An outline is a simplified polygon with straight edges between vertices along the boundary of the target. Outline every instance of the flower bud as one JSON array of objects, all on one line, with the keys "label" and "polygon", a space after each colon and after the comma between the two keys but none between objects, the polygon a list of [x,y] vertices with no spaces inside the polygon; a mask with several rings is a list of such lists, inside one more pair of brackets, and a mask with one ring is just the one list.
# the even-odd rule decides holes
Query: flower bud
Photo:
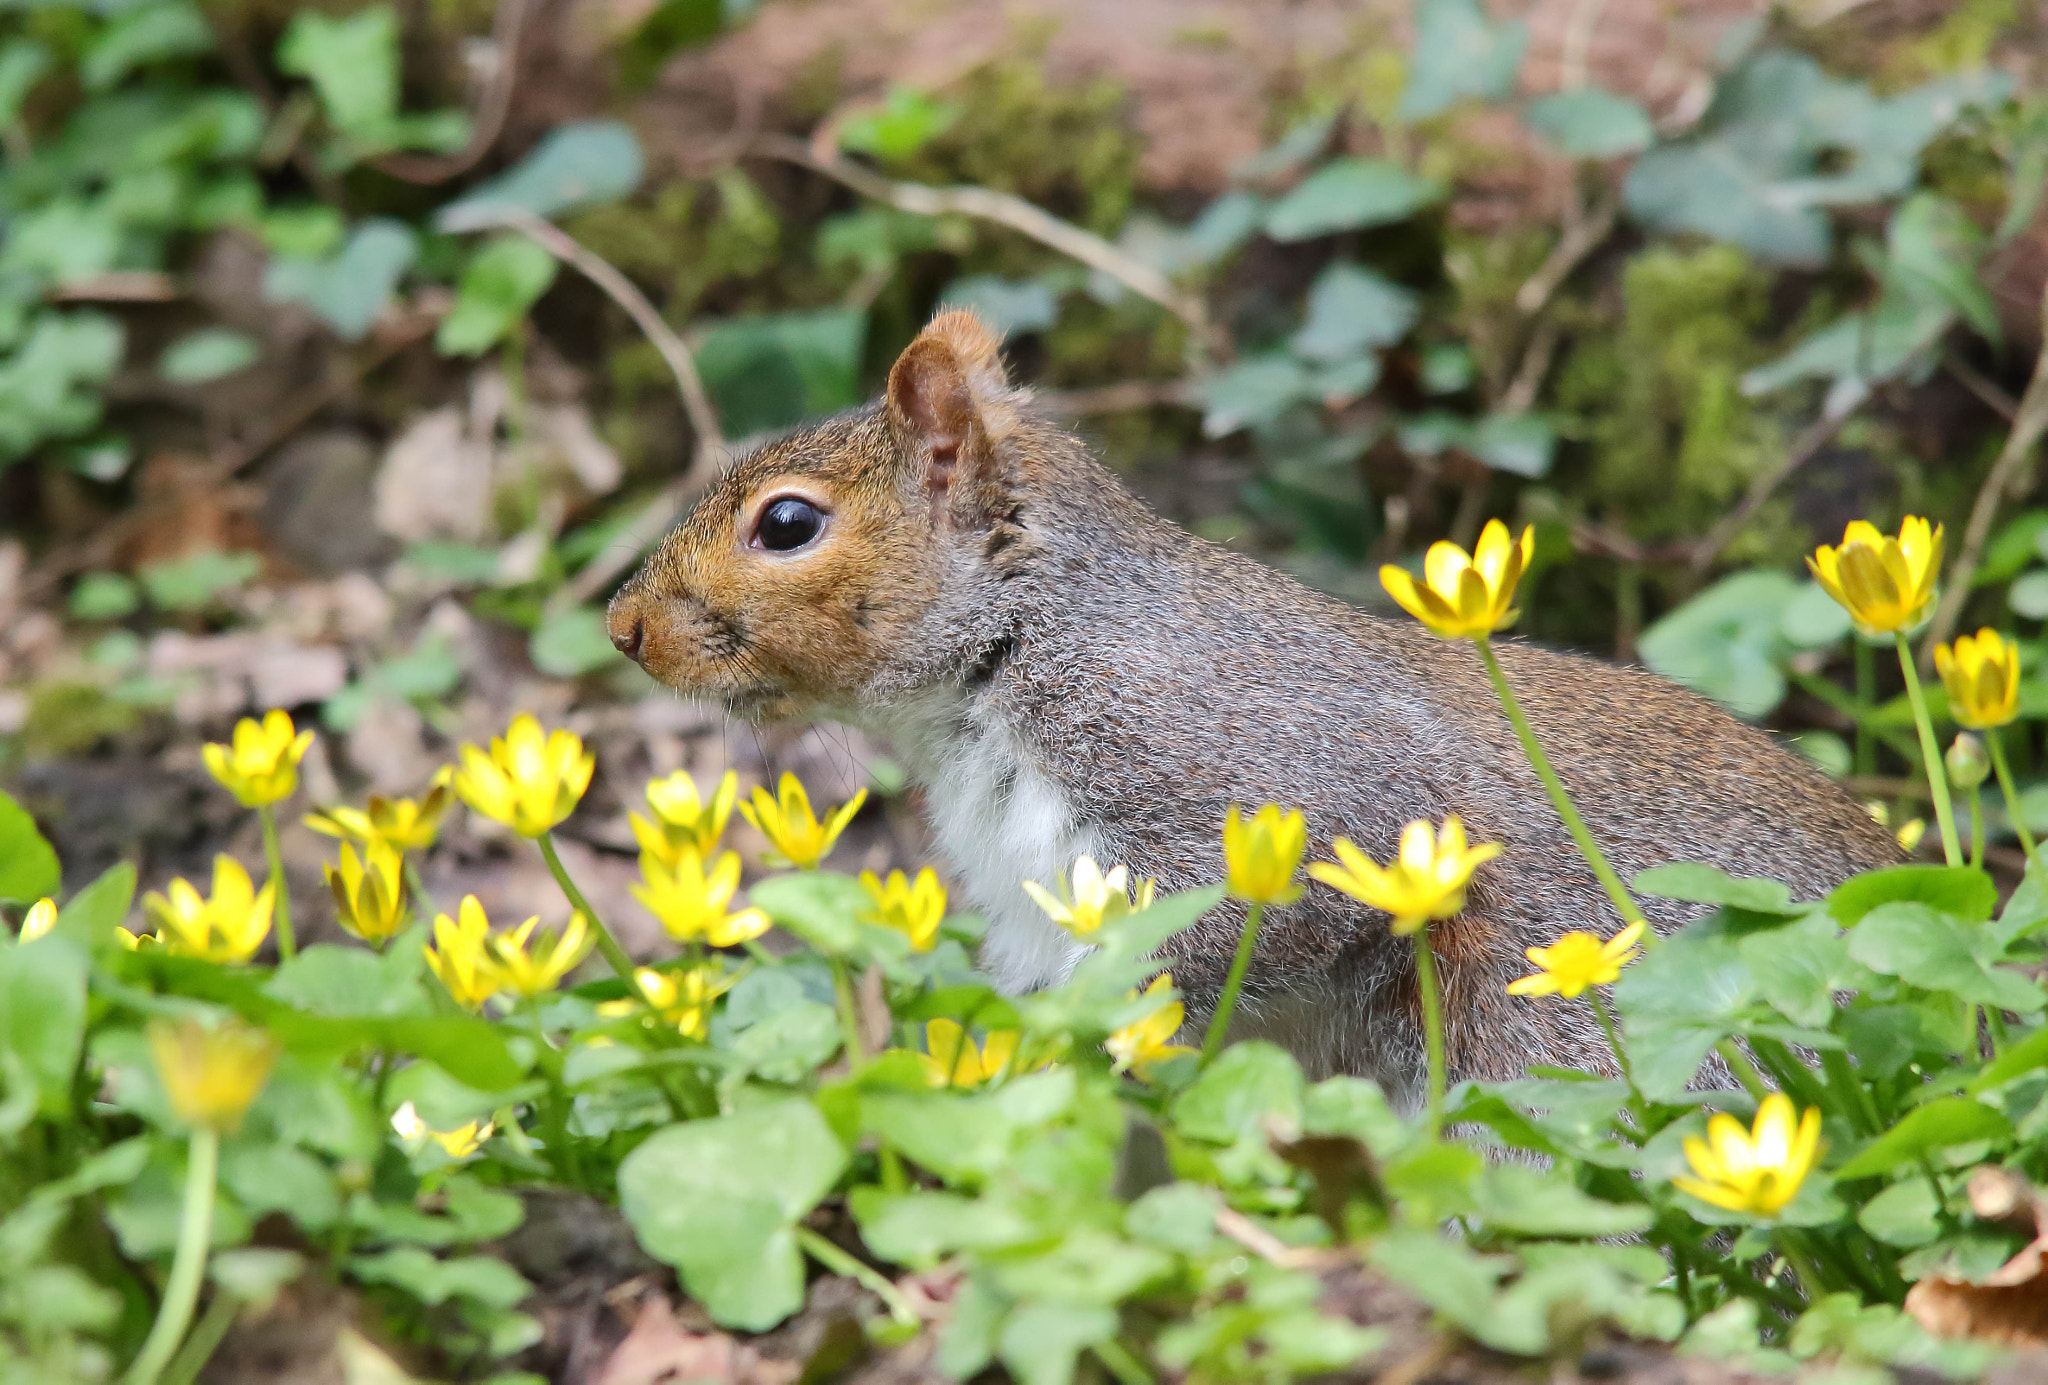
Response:
[{"label": "flower bud", "polygon": [[1959,789],[1972,790],[1981,785],[1989,775],[1991,767],[1982,742],[1975,736],[1968,733],[1959,733],[1943,756],[1948,780]]}]

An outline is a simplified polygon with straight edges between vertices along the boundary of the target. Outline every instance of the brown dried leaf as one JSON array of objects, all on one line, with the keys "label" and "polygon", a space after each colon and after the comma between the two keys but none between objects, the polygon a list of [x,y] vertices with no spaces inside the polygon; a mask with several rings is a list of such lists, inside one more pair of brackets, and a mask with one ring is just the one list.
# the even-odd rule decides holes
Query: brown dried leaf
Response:
[{"label": "brown dried leaf", "polygon": [[693,1333],[680,1327],[667,1297],[657,1293],[643,1299],[632,1329],[616,1349],[597,1380],[597,1385],[677,1385],[686,1381],[717,1381],[745,1385],[788,1385],[800,1375],[798,1363],[765,1360],[753,1348],[722,1332]]}]

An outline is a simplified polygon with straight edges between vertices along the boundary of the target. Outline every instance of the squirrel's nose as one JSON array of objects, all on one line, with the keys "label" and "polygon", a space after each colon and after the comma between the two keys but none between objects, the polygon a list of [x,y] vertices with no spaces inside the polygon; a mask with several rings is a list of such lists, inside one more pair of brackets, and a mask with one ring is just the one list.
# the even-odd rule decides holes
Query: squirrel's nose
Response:
[{"label": "squirrel's nose", "polygon": [[607,623],[609,636],[614,646],[621,654],[637,663],[642,659],[645,631],[644,619],[627,611],[613,610],[608,615]]}]

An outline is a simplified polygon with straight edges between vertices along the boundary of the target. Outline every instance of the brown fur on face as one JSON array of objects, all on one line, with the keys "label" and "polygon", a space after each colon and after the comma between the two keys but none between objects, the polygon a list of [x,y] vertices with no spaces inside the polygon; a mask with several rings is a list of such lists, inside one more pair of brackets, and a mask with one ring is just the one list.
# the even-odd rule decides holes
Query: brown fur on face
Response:
[{"label": "brown fur on face", "polygon": [[[935,595],[938,569],[931,548],[983,524],[998,487],[996,446],[1014,414],[994,335],[968,312],[952,312],[937,318],[894,364],[883,408],[858,411],[759,449],[722,477],[611,603],[607,621],[614,643],[664,683],[759,719],[854,703],[879,671],[900,660],[909,632]],[[754,528],[767,506],[788,495],[808,500],[827,517],[819,536],[797,551],[771,553],[755,540]]]}]

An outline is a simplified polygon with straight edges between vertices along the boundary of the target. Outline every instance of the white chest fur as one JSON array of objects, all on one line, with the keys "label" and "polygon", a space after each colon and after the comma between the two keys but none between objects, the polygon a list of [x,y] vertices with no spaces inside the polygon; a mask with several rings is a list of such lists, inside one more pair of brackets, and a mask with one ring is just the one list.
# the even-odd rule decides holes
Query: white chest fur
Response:
[{"label": "white chest fur", "polygon": [[981,959],[1000,989],[1013,994],[1063,982],[1085,949],[1032,903],[1021,887],[1026,878],[1053,888],[1081,854],[1100,855],[1099,837],[1015,733],[961,690],[932,691],[861,718],[903,755],[914,778],[925,788],[934,833],[964,899],[990,921]]}]

